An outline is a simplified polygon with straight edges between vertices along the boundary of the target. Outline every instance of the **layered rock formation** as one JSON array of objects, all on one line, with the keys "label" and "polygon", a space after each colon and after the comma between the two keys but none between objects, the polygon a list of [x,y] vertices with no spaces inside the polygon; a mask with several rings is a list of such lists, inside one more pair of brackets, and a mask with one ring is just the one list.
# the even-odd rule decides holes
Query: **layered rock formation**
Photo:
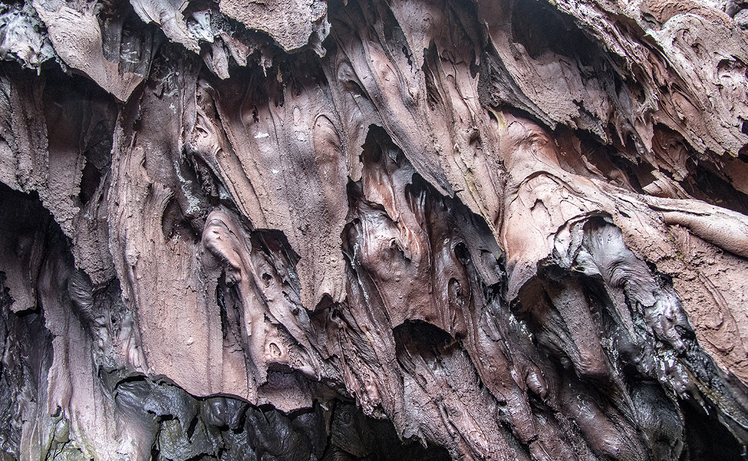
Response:
[{"label": "layered rock formation", "polygon": [[0,217],[0,343],[4,345],[0,375],[0,442],[7,459],[511,459],[544,460],[741,459],[748,443],[748,109],[748,8],[737,1],[350,0],[346,1],[29,1],[0,4]]}]

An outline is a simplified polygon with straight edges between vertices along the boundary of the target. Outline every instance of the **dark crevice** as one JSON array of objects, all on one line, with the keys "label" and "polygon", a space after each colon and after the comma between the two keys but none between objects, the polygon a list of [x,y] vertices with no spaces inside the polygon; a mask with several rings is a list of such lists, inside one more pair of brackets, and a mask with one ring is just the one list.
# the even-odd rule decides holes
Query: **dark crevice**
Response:
[{"label": "dark crevice", "polygon": [[530,57],[536,60],[544,51],[550,51],[560,55],[578,59],[583,66],[592,66],[591,57],[598,52],[595,46],[573,22],[572,18],[564,15],[543,2],[531,1],[514,1],[512,5],[512,36],[517,42],[522,44]]},{"label": "dark crevice", "polygon": [[702,162],[698,164],[689,161],[688,166],[690,174],[688,180],[682,183],[682,187],[693,197],[711,204],[738,212],[748,216],[748,195],[735,189],[726,178],[720,174],[707,162]]},{"label": "dark crevice", "polygon": [[719,420],[713,413],[707,413],[696,401],[688,400],[681,403],[681,407],[686,423],[685,437],[686,441],[686,460],[698,460],[731,461],[748,459],[745,449]]}]

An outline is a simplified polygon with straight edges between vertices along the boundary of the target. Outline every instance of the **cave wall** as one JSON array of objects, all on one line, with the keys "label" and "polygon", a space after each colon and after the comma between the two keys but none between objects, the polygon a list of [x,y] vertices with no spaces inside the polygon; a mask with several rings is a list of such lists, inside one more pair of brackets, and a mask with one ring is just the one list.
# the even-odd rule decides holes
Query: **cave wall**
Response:
[{"label": "cave wall", "polygon": [[0,217],[0,331],[4,352],[0,374],[0,444],[10,459],[533,459],[740,459],[748,442],[748,285],[748,128],[748,6],[736,1],[356,1],[77,1],[41,0],[0,4]]}]

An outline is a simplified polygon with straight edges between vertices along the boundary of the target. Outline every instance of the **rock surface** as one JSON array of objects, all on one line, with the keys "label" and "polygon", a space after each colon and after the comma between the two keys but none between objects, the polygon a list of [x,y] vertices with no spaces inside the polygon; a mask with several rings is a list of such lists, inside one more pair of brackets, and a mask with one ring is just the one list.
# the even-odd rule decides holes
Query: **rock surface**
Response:
[{"label": "rock surface", "polygon": [[350,0],[346,1],[28,0],[0,5],[0,332],[0,444],[4,459],[333,460],[341,459],[656,460],[742,459],[748,441],[748,39],[744,24],[748,5],[738,1]]}]

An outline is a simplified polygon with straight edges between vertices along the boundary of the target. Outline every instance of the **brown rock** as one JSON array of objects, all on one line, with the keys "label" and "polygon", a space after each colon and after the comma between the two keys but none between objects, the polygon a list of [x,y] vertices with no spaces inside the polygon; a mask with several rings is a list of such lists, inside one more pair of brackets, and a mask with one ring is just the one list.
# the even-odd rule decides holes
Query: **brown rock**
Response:
[{"label": "brown rock", "polygon": [[748,443],[748,318],[745,312],[748,247],[747,38],[734,21],[740,5],[705,1],[474,1],[194,1],[68,2],[37,0],[25,6],[0,6],[0,50],[5,60],[0,69],[0,337],[4,350],[0,375],[0,445],[11,458],[162,459],[565,459],[739,459]]}]

